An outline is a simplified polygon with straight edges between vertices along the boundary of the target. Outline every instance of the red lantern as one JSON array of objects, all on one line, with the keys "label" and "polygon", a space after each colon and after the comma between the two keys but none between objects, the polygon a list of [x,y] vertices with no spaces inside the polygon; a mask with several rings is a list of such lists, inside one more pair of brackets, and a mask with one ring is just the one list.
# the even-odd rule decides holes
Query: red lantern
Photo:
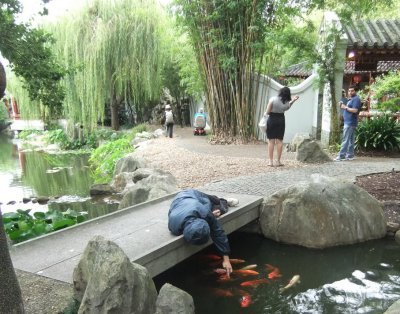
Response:
[{"label": "red lantern", "polygon": [[353,77],[353,82],[357,84],[361,82],[362,78],[361,75],[356,75],[354,76]]}]

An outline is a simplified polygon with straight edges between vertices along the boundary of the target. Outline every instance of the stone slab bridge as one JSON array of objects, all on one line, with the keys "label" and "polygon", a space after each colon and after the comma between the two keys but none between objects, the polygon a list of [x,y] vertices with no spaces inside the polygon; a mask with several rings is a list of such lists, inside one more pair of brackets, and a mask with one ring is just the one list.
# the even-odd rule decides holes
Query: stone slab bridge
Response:
[{"label": "stone slab bridge", "polygon": [[[88,242],[95,236],[99,235],[118,244],[132,261],[146,267],[152,277],[156,276],[211,244],[211,240],[206,244],[198,246],[188,244],[184,241],[183,236],[175,236],[170,233],[167,226],[168,220],[168,210],[174,196],[173,194],[124,209],[56,232],[15,245],[10,250],[14,268],[65,282],[72,283],[73,277],[73,270],[78,263]],[[201,191],[221,197],[233,197],[239,199],[239,205],[235,207],[230,207],[229,212],[219,218],[224,230],[228,234],[257,219],[259,215],[259,207],[263,200],[261,196],[239,194],[219,193],[207,190]]]}]

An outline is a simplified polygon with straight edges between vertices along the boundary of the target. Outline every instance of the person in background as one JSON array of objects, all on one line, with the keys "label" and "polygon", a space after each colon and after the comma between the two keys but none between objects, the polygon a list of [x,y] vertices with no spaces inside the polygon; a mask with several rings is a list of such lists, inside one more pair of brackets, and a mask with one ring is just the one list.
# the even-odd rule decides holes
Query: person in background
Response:
[{"label": "person in background", "polygon": [[[292,100],[290,88],[284,87],[279,90],[278,96],[270,98],[265,115],[266,114],[268,115],[267,124],[268,152],[269,157],[269,161],[268,166],[284,166],[281,162],[281,158],[283,145],[283,141],[285,130],[285,119],[284,112],[290,109],[294,102],[298,100],[300,96],[294,96]],[[277,158],[274,165],[273,160],[273,156],[275,145],[277,149]]]},{"label": "person in background", "polygon": [[358,116],[361,106],[361,100],[357,94],[354,86],[351,86],[348,91],[351,98],[349,100],[346,104],[341,104],[341,109],[343,109],[344,126],[343,127],[343,137],[340,150],[338,155],[335,159],[335,161],[352,160],[354,159],[355,129],[356,130],[358,123]]},{"label": "person in background", "polygon": [[210,237],[213,241],[219,253],[222,257],[222,265],[229,276],[232,271],[232,267],[229,259],[230,249],[228,239],[217,218],[228,211],[228,206],[234,206],[238,204],[238,200],[234,199],[223,199],[213,195],[209,195],[194,189],[188,189],[180,192],[176,195],[171,204],[168,214],[168,227],[172,234],[177,235],[183,235],[186,242],[196,245],[201,245],[207,243]]},{"label": "person in background", "polygon": [[341,98],[339,102],[340,111],[340,115],[339,118],[341,127],[343,127],[343,123],[344,119],[343,117],[344,109],[341,108],[341,105],[344,104],[346,105],[348,101],[348,98],[346,97],[346,93],[345,89],[342,89],[342,93]]},{"label": "person in background", "polygon": [[171,107],[168,103],[165,107],[165,118],[166,132],[166,136],[170,138],[174,137],[173,136],[173,133],[174,119]]}]

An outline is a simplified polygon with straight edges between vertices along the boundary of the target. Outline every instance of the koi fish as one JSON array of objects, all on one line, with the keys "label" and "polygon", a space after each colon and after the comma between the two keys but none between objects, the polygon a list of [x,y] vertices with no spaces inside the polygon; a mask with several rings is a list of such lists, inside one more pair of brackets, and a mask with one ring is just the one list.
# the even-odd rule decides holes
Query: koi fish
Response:
[{"label": "koi fish", "polygon": [[276,267],[270,264],[265,264],[267,270],[270,271],[274,270]]},{"label": "koi fish", "polygon": [[242,282],[240,285],[244,287],[256,287],[261,284],[266,283],[268,283],[268,280],[264,278],[263,279],[259,279],[255,280]]},{"label": "koi fish", "polygon": [[258,275],[260,274],[256,271],[247,269],[240,269],[236,270],[233,270],[232,273],[237,274],[244,276],[254,275]]},{"label": "koi fish", "polygon": [[281,293],[290,288],[294,286],[299,283],[300,283],[300,275],[294,275],[287,285],[284,287],[279,289],[280,293]]},{"label": "koi fish", "polygon": [[215,295],[222,297],[232,297],[235,295],[229,290],[228,290],[217,288],[213,288],[212,290]]},{"label": "koi fish", "polygon": [[221,268],[217,268],[213,270],[213,272],[219,274],[219,275],[226,274],[226,269]]},{"label": "koi fish", "polygon": [[207,255],[203,255],[202,258],[206,260],[213,261],[218,261],[222,259],[222,257],[214,254],[205,254]]},{"label": "koi fish", "polygon": [[252,303],[252,300],[250,295],[249,294],[242,296],[240,299],[240,306],[243,308],[249,307]]},{"label": "koi fish", "polygon": [[257,264],[252,264],[247,266],[246,266],[240,269],[245,270],[253,269],[257,267]]},{"label": "koi fish", "polygon": [[280,270],[278,268],[274,268],[274,270],[268,274],[268,278],[270,279],[274,279],[278,278],[282,276],[280,273]]},{"label": "koi fish", "polygon": [[221,274],[217,280],[219,282],[223,282],[230,281],[231,279],[228,275],[224,274],[222,274],[222,276]]},{"label": "koi fish", "polygon": [[242,259],[229,259],[229,260],[231,264],[236,264],[243,263],[246,261]]}]

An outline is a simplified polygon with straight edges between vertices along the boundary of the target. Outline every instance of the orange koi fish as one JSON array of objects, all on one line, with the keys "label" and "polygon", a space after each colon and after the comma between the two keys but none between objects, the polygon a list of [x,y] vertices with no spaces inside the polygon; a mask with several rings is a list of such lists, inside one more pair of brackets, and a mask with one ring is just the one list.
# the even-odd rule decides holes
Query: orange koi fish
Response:
[{"label": "orange koi fish", "polygon": [[241,283],[240,285],[244,287],[256,287],[261,284],[266,283],[268,283],[268,280],[266,279],[256,279],[258,280],[246,281]]},{"label": "orange koi fish", "polygon": [[233,270],[232,273],[237,274],[244,276],[254,275],[258,275],[260,274],[256,271],[247,269],[240,269],[236,270]]},{"label": "orange koi fish", "polygon": [[213,270],[213,272],[220,275],[225,274],[226,274],[226,269],[218,268],[217,268]]},{"label": "orange koi fish", "polygon": [[221,274],[217,280],[219,282],[223,282],[230,281],[231,279],[228,275],[224,274],[222,274],[222,276]]},{"label": "orange koi fish", "polygon": [[235,295],[229,290],[228,290],[217,288],[213,288],[212,290],[215,295],[222,297],[232,297]]},{"label": "orange koi fish", "polygon": [[244,270],[253,269],[257,267],[257,264],[253,264],[246,266],[240,269]]},{"label": "orange koi fish", "polygon": [[236,264],[243,263],[246,261],[242,259],[229,259],[231,264]]},{"label": "orange koi fish", "polygon": [[205,254],[207,255],[203,255],[202,258],[209,261],[218,261],[222,259],[222,257],[214,254]]},{"label": "orange koi fish", "polygon": [[268,274],[268,278],[270,279],[274,279],[278,278],[282,276],[280,273],[280,270],[278,268],[274,268],[274,270]]},{"label": "orange koi fish", "polygon": [[270,264],[265,264],[267,270],[270,271],[274,270],[276,267]]},{"label": "orange koi fish", "polygon": [[249,307],[252,303],[252,300],[250,295],[249,294],[242,296],[240,299],[240,306],[243,308]]}]

